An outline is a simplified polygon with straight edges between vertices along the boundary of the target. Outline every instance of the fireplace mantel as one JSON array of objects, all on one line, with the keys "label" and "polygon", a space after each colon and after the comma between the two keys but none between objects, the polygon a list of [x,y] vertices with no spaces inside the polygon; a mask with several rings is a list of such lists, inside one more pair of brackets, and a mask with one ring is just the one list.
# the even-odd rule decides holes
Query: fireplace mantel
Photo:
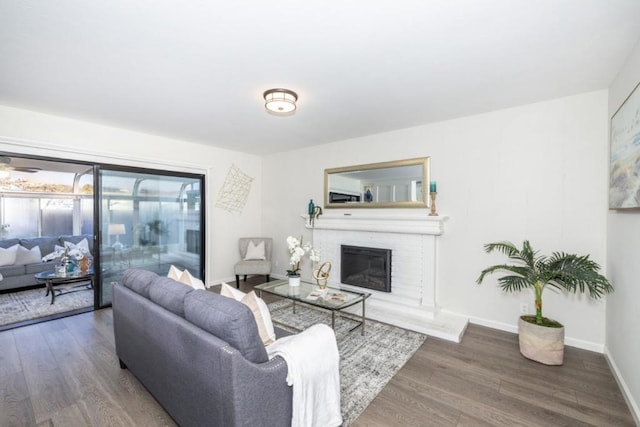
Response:
[{"label": "fireplace mantel", "polygon": [[391,292],[368,290],[372,295],[367,301],[367,317],[442,338],[459,342],[466,327],[468,319],[446,313],[436,299],[438,283],[438,239],[445,231],[445,223],[449,218],[445,216],[429,216],[426,210],[421,209],[413,211],[388,210],[347,212],[343,211],[325,213],[318,217],[312,226],[308,216],[304,216],[306,227],[312,230],[314,246],[320,251],[322,258],[331,261],[337,273],[330,277],[330,285],[361,291],[363,289],[340,283],[340,248],[342,244],[392,250]]},{"label": "fireplace mantel", "polygon": [[428,216],[424,209],[414,213],[373,213],[365,212],[333,213],[323,214],[315,219],[314,227],[307,221],[307,228],[331,230],[366,231],[407,234],[432,235],[441,235],[444,231],[444,223],[448,220],[449,216]]}]

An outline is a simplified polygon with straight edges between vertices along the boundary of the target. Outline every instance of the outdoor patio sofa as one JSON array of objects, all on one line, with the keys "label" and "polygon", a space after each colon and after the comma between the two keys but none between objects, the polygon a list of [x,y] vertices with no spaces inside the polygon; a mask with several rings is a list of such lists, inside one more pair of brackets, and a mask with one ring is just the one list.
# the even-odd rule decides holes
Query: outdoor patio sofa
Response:
[{"label": "outdoor patio sofa", "polygon": [[[87,239],[90,251],[93,253],[93,239],[92,235],[62,235],[55,237],[13,238],[0,241],[0,273],[3,277],[0,281],[0,291],[14,290],[31,287],[40,283],[35,279],[34,275],[40,272],[54,268],[55,261],[47,262],[42,262],[41,258],[46,255],[54,252],[56,246],[64,247],[66,241],[77,245],[82,239]],[[6,250],[12,248],[17,245],[23,247],[18,252],[14,262],[11,254],[8,254]],[[34,249],[37,245],[39,250]]]},{"label": "outdoor patio sofa", "polygon": [[[253,314],[247,306],[235,300],[207,290],[197,290],[150,271],[139,269],[129,269],[124,272],[121,283],[113,283],[113,318],[116,352],[122,368],[127,368],[149,391],[180,426],[262,426],[269,427],[290,426],[292,417],[292,389],[286,382],[287,364],[279,355],[269,360]],[[277,337],[290,334],[275,327]]]}]

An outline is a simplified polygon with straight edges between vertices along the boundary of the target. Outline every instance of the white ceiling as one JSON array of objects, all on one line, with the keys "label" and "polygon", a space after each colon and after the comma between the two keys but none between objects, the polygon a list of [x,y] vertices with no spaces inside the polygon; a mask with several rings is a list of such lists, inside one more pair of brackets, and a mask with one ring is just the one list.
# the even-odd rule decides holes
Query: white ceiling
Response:
[{"label": "white ceiling", "polygon": [[[257,154],[265,154],[371,134],[589,91],[607,88],[640,38],[640,0],[369,0],[281,1],[147,0],[1,0],[0,5],[0,104],[50,113]],[[299,109],[291,117],[276,117],[264,112],[262,91],[275,87],[286,87],[299,93]]]}]

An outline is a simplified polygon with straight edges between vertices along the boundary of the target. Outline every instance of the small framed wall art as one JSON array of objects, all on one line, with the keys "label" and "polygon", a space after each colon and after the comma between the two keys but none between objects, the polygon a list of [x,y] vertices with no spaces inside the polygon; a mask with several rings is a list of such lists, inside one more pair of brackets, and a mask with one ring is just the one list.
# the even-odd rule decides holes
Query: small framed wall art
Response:
[{"label": "small framed wall art", "polygon": [[609,209],[640,208],[640,94],[639,83],[611,118],[610,135],[610,167],[609,190]]}]

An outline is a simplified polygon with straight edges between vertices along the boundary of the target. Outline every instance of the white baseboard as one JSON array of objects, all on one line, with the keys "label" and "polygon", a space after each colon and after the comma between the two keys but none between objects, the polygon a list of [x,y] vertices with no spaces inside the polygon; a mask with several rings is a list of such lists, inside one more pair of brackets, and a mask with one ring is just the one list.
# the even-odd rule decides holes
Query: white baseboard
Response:
[{"label": "white baseboard", "polygon": [[518,332],[517,326],[500,322],[493,321],[485,319],[473,317],[470,317],[469,320],[470,323],[491,328],[513,333],[517,334]]},{"label": "white baseboard", "polygon": [[[517,334],[518,332],[517,324],[508,324],[480,318],[472,317],[468,319],[470,323],[488,327],[500,330]],[[604,353],[604,345],[592,342],[565,336],[565,345],[599,353]]]},{"label": "white baseboard", "polygon": [[622,393],[636,424],[636,425],[640,426],[640,407],[638,403],[634,401],[631,392],[619,370],[607,347],[605,345],[604,350],[604,355],[606,360],[609,365],[618,384],[622,391]]}]

